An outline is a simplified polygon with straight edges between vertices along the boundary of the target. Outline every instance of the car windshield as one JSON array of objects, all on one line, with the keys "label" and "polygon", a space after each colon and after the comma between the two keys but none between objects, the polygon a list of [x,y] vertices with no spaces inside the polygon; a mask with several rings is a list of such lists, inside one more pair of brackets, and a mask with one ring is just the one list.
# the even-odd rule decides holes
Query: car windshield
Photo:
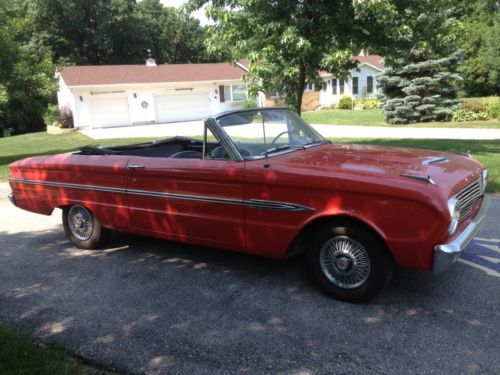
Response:
[{"label": "car windshield", "polygon": [[315,145],[328,142],[323,137],[293,111],[286,109],[258,109],[233,113],[219,117],[217,121],[234,143],[243,158],[259,158],[266,154],[271,155],[280,152],[302,149]]}]

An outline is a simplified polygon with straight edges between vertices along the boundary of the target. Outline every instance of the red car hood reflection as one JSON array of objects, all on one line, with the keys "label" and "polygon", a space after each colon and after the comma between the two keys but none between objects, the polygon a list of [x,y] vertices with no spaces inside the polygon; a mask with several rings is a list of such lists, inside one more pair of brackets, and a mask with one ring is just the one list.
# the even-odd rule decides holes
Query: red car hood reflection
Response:
[{"label": "red car hood reflection", "polygon": [[[468,156],[446,152],[428,150],[380,146],[327,144],[322,146],[312,147],[308,149],[283,155],[277,158],[280,164],[285,163],[288,167],[313,169],[327,173],[337,171],[348,171],[362,175],[369,174],[392,175],[431,176],[432,180],[438,184],[445,184],[454,190],[460,189],[478,178],[482,169],[479,163]],[[431,159],[443,157],[448,161],[426,165],[425,162]]]}]

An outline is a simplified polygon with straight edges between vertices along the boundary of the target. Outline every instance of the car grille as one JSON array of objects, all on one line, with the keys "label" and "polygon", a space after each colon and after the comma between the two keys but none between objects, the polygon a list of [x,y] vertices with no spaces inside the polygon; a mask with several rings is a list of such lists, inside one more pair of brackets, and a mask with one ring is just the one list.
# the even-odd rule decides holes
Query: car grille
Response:
[{"label": "car grille", "polygon": [[481,183],[480,179],[479,179],[469,185],[459,192],[456,196],[457,199],[460,204],[460,208],[459,223],[469,217],[475,204],[481,195]]}]

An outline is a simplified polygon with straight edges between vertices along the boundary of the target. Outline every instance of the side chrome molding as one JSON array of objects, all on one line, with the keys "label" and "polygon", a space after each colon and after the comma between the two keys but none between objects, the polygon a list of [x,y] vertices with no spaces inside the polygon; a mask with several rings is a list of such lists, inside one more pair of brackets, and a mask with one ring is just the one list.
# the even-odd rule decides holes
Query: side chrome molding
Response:
[{"label": "side chrome molding", "polygon": [[310,207],[298,204],[286,202],[254,199],[247,200],[226,198],[213,196],[197,195],[140,190],[91,185],[85,185],[70,183],[65,183],[20,179],[13,178],[8,181],[16,183],[73,189],[108,192],[163,198],[168,199],[184,200],[233,205],[237,205],[244,206],[255,209],[261,209],[293,212],[306,211],[314,211],[315,209]]}]

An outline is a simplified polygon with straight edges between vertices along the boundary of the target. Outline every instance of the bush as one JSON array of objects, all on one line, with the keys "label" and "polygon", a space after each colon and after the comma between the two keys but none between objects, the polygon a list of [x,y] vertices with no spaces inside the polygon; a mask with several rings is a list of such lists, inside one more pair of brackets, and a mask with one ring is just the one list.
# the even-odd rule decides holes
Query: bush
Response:
[{"label": "bush", "polygon": [[73,115],[71,109],[67,106],[63,106],[65,107],[60,108],[60,112],[58,120],[59,123],[61,128],[65,128],[66,129],[75,127],[74,126],[74,122]]},{"label": "bush", "polygon": [[259,106],[257,102],[257,98],[249,98],[242,103],[242,108],[247,109],[252,109],[259,108]]},{"label": "bush", "polygon": [[358,99],[354,101],[354,108],[356,109],[360,109],[364,110],[365,109],[373,109],[380,108],[381,106],[381,101],[377,99],[373,98],[371,99]]},{"label": "bush", "polygon": [[465,110],[469,110],[476,113],[485,112],[486,108],[484,104],[476,100],[468,100],[464,102],[459,104],[458,109]]},{"label": "bush", "polygon": [[343,95],[340,99],[336,107],[338,109],[352,109],[353,107],[353,101],[351,97],[346,95]]},{"label": "bush", "polygon": [[54,104],[49,104],[43,116],[43,118],[45,125],[49,126],[53,125],[58,122],[60,116],[60,112],[58,106]]},{"label": "bush", "polygon": [[453,114],[453,121],[456,122],[477,121],[483,121],[488,120],[489,117],[487,112],[486,111],[480,112],[474,112],[473,110],[469,109],[457,109]]},{"label": "bush", "polygon": [[500,119],[500,98],[496,97],[492,97],[488,98],[485,104],[486,111],[490,119]]}]

